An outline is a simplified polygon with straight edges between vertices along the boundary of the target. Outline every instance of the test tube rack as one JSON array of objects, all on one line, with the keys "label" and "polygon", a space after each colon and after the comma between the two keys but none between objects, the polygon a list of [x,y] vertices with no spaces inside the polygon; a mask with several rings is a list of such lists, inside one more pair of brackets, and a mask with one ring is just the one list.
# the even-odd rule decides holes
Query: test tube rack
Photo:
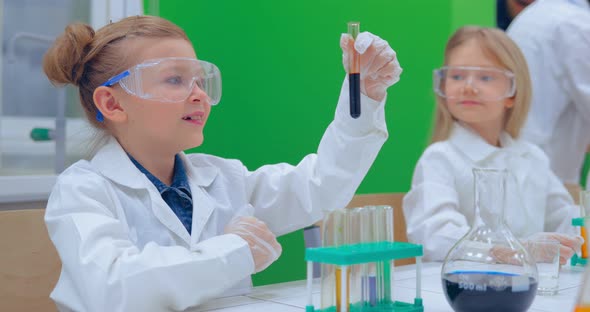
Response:
[{"label": "test tube rack", "polygon": [[[307,301],[306,312],[420,312],[424,311],[421,295],[421,260],[423,253],[423,246],[404,242],[380,241],[382,242],[374,242],[315,248],[307,248],[305,256],[307,263]],[[347,285],[348,273],[348,268],[354,265],[389,262],[395,259],[416,258],[416,296],[413,303],[409,303],[391,300],[384,300],[374,303],[368,301],[360,302],[349,302],[349,287],[340,287],[341,293],[337,296],[340,300],[338,307],[334,306],[316,310],[312,302],[313,268],[314,262],[335,266],[340,274],[339,278],[342,285]],[[388,284],[391,278],[390,272],[386,270],[383,277]]]},{"label": "test tube rack", "polygon": [[[587,255],[588,249],[588,237],[584,237],[585,241],[583,245],[582,246],[583,251],[582,252],[582,256],[578,256],[577,254],[574,254],[571,259],[570,262],[572,266],[586,266],[588,258],[583,255]],[[585,217],[577,218],[572,219],[572,225],[575,226],[579,227],[582,229],[582,233],[584,233],[583,230],[586,225],[584,223],[586,222],[590,222],[590,216]]]}]

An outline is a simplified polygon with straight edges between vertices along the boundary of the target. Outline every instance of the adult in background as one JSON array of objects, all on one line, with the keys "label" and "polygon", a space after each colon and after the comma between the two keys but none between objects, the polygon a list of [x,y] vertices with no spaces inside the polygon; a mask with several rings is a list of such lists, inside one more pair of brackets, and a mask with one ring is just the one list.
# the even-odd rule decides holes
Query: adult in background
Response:
[{"label": "adult in background", "polygon": [[590,56],[590,4],[588,0],[537,0],[521,12],[513,21],[507,31],[509,35],[521,49],[529,66],[533,92],[531,109],[523,131],[523,138],[540,146],[549,157],[552,169],[563,182],[569,184],[578,184],[587,148],[590,143]]}]

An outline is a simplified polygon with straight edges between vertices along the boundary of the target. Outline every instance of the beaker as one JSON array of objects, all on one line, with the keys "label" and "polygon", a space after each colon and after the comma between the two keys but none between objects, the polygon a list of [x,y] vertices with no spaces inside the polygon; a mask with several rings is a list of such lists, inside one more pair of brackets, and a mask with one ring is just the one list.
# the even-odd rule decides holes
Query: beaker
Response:
[{"label": "beaker", "polygon": [[506,180],[512,176],[505,170],[474,168],[474,211],[473,218],[470,222],[471,227],[468,233],[459,240],[451,249],[447,255],[442,268],[442,285],[448,302],[455,312],[481,312],[494,311],[515,312],[526,311],[531,304],[537,292],[538,276],[536,265],[533,259],[527,252],[523,246],[515,237],[504,221],[504,209],[520,209],[520,207],[506,207]]}]

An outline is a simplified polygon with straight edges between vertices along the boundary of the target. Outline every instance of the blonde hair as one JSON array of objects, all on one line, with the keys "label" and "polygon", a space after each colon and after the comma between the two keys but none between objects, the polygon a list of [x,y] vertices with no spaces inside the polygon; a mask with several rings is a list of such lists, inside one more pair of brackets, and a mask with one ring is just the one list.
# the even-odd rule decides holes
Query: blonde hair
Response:
[{"label": "blonde hair", "polygon": [[[516,44],[501,30],[494,28],[489,28],[474,26],[466,26],[458,29],[450,38],[445,49],[444,56],[444,65],[448,64],[449,57],[453,50],[468,41],[472,40],[476,40],[486,54],[495,59],[504,68],[514,73],[516,92],[514,98],[514,105],[506,110],[504,125],[504,130],[514,138],[518,137],[526,119],[529,110],[531,99],[531,81],[526,61],[524,56]],[[432,142],[442,141],[449,138],[455,120],[447,108],[444,98],[436,95],[435,125],[432,138]]]},{"label": "blonde hair", "polygon": [[71,24],[66,27],[64,32],[54,43],[45,55],[43,61],[43,70],[50,81],[55,85],[71,84],[78,87],[81,104],[90,123],[97,128],[104,129],[104,124],[95,120],[98,111],[93,100],[93,94],[96,88],[112,77],[135,65],[130,57],[133,51],[126,51],[123,45],[128,39],[141,38],[174,38],[183,39],[190,42],[184,31],[179,27],[171,22],[159,17],[151,16],[133,16],[107,25],[95,32],[91,26],[80,23]]}]

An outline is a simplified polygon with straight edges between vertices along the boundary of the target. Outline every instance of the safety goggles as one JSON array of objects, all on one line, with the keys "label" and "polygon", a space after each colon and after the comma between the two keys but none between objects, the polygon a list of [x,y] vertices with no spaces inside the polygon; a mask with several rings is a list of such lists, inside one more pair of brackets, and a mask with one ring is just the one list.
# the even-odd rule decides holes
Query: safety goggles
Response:
[{"label": "safety goggles", "polygon": [[119,83],[122,88],[128,93],[143,99],[165,102],[181,102],[186,100],[193,91],[195,84],[208,95],[209,105],[215,105],[219,103],[221,96],[221,75],[219,69],[212,63],[191,58],[173,57],[152,59],[136,65],[113,77],[100,86],[111,86]]},{"label": "safety goggles", "polygon": [[436,94],[446,99],[457,99],[467,97],[467,85],[471,88],[471,92],[479,99],[486,101],[497,101],[514,96],[516,90],[514,74],[510,71],[496,68],[486,67],[454,66],[446,66],[434,71],[434,90]]}]

